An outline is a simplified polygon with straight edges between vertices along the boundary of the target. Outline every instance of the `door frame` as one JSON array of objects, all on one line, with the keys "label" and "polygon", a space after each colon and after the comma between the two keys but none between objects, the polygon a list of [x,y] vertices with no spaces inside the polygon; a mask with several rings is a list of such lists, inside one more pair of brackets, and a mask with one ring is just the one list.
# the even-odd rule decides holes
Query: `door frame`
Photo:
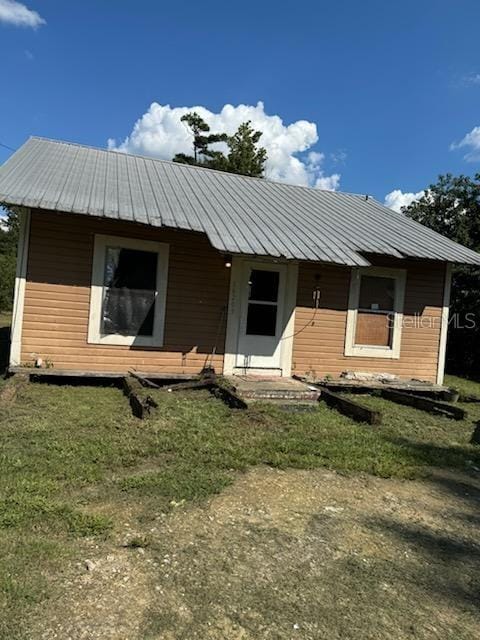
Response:
[{"label": "door frame", "polygon": [[281,344],[280,363],[280,375],[278,369],[249,369],[248,373],[254,375],[264,374],[262,375],[275,374],[284,377],[291,377],[292,367],[293,340],[298,278],[298,263],[279,259],[278,260],[243,256],[234,256],[232,262],[226,332],[223,375],[245,374],[245,368],[236,366],[239,336],[242,314],[242,281],[245,263],[254,263],[260,265],[283,265],[287,266],[283,306],[283,330],[280,337]]}]

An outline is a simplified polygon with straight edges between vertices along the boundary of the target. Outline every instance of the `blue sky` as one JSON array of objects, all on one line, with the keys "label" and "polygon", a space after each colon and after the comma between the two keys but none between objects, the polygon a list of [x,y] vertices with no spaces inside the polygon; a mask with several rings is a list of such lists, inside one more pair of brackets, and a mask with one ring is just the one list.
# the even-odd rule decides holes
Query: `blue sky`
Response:
[{"label": "blue sky", "polygon": [[[0,0],[0,50],[2,89],[0,96],[0,143],[16,148],[31,134],[105,147],[109,145],[166,158],[189,141],[178,121],[184,107],[200,106],[214,127],[233,128],[242,118],[251,117],[259,127],[264,126],[271,160],[268,174],[274,178],[373,195],[383,201],[392,190],[416,194],[443,172],[472,174],[480,169],[480,46],[479,42],[480,4],[477,0],[404,0],[400,2],[347,0],[304,2],[177,2],[102,0],[76,2],[31,0]],[[11,153],[0,147],[0,163]]]}]

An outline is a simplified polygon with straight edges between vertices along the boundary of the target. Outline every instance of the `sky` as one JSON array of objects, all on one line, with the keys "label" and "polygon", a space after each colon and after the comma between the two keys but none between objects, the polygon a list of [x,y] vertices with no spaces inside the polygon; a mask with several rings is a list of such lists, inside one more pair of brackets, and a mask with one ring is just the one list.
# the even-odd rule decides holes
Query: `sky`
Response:
[{"label": "sky", "polygon": [[[179,151],[190,152],[191,139],[180,117],[194,107],[216,131],[234,132],[240,123],[249,119],[263,134],[261,141],[268,151],[267,178],[326,189],[369,194],[396,210],[420,195],[441,173],[472,174],[480,171],[480,6],[479,0],[325,1],[244,1],[162,2],[151,0],[84,0],[80,2],[57,0],[0,0],[0,144],[16,150],[31,134],[169,159]],[[12,150],[0,145],[0,164],[7,160]]]}]

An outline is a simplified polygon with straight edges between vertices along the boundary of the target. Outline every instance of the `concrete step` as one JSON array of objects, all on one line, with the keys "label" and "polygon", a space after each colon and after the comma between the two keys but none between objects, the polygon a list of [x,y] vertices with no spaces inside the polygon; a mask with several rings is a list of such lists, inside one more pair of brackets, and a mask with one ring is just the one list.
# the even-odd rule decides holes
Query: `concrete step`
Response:
[{"label": "concrete step", "polygon": [[260,389],[238,389],[238,393],[245,399],[258,400],[277,400],[300,401],[306,400],[309,401],[317,401],[321,393],[317,390],[303,389]]}]

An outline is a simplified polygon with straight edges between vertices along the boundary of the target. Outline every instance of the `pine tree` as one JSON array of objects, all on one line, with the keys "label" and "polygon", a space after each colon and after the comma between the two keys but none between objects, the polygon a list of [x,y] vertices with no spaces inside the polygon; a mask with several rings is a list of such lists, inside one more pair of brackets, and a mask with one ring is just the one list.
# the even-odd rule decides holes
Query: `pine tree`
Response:
[{"label": "pine tree", "polygon": [[239,174],[255,177],[263,177],[265,164],[267,157],[266,149],[262,147],[257,148],[257,144],[263,132],[253,130],[250,120],[241,124],[235,134],[228,139],[227,143],[229,148],[228,160],[228,171]]},{"label": "pine tree", "polygon": [[229,137],[225,134],[212,134],[204,135],[210,131],[210,127],[201,117],[197,112],[190,112],[181,117],[181,121],[186,123],[192,132],[193,136],[193,155],[191,156],[181,153],[175,155],[173,161],[175,162],[211,168],[221,168],[226,163],[226,159],[223,153],[219,151],[209,149],[209,145],[220,142],[226,142]]},{"label": "pine tree", "polygon": [[[242,123],[234,135],[230,136],[224,133],[216,134],[211,134],[209,126],[195,111],[182,116],[181,121],[187,124],[193,134],[193,156],[181,153],[175,155],[173,161],[181,163],[205,167],[255,177],[263,177],[267,153],[265,149],[256,147],[263,132],[253,130],[250,121]],[[220,142],[226,142],[229,152],[227,156],[220,150],[211,150],[210,145]]]}]

